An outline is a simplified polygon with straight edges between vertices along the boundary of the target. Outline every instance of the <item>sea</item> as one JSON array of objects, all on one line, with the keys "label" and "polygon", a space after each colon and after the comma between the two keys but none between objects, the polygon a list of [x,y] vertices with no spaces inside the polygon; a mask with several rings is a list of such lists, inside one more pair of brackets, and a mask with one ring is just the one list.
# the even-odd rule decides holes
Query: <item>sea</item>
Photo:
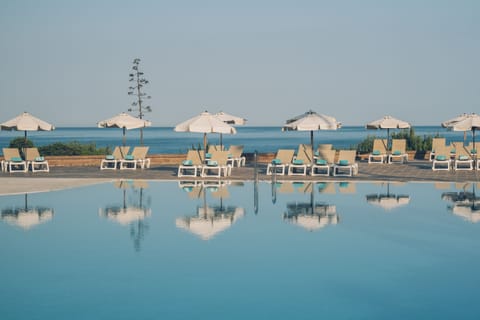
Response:
[{"label": "sea", "polygon": [[[281,148],[288,149],[296,149],[300,143],[310,143],[310,132],[302,131],[289,131],[283,132],[280,127],[252,126],[238,126],[237,134],[231,135],[207,134],[208,144],[220,144],[220,138],[225,146],[234,145],[244,145],[244,152],[251,153],[256,151],[260,153],[274,152]],[[66,143],[75,141],[81,143],[93,143],[98,147],[113,147],[122,144],[122,130],[114,128],[78,127],[58,127],[54,131],[44,132],[28,131],[27,136],[37,147],[59,142]],[[184,154],[188,149],[197,148],[203,145],[203,133],[191,133],[175,132],[172,127],[149,127],[143,129],[144,145],[150,146],[149,153],[154,154]],[[387,130],[368,130],[361,126],[345,126],[338,130],[328,131],[314,131],[314,145],[321,143],[330,143],[337,149],[354,147],[369,136],[386,138]],[[456,141],[463,141],[467,144],[472,138],[471,133],[449,131],[439,126],[418,126],[414,128],[416,136],[436,136],[445,137],[447,142]],[[0,148],[7,147],[12,139],[24,136],[24,132],[14,131],[0,131]],[[126,131],[126,144],[130,146],[140,145],[140,129]],[[390,129],[390,133],[400,131]]]}]

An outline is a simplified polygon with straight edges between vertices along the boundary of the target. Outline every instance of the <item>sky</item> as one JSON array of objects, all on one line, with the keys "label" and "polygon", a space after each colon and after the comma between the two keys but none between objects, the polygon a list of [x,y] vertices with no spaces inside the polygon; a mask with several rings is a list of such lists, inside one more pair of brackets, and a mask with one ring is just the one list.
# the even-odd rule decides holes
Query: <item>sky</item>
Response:
[{"label": "sky", "polygon": [[141,58],[140,67],[149,83],[144,89],[152,98],[148,103],[153,111],[145,116],[156,126],[173,126],[206,110],[212,113],[222,111],[246,118],[249,125],[282,126],[287,119],[311,110],[334,117],[345,125],[362,125],[388,114],[416,125],[437,125],[464,112],[480,113],[480,1],[474,0],[390,0],[285,1],[279,0],[199,1],[47,0],[3,0],[0,15],[0,122],[6,121],[25,110],[57,126],[96,126],[97,122],[127,110],[134,99],[127,94],[132,63],[135,58]]}]

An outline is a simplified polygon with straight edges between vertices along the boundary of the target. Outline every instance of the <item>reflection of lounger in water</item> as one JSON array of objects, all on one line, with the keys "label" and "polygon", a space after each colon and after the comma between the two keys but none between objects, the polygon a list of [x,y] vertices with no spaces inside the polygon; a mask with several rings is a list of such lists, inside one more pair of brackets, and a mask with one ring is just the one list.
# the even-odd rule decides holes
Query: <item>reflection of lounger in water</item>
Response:
[{"label": "reflection of lounger in water", "polygon": [[350,182],[339,182],[338,184],[339,192],[342,193],[356,193],[356,187],[354,183]]},{"label": "reflection of lounger in water", "polygon": [[318,184],[318,189],[320,193],[329,194],[334,194],[336,193],[334,183],[332,182],[321,182],[319,183]]}]

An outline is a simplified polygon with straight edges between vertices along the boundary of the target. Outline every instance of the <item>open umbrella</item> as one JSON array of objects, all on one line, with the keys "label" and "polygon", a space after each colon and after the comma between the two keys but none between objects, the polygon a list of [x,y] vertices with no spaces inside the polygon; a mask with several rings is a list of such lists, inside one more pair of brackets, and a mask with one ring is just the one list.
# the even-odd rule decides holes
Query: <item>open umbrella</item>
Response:
[{"label": "open umbrella", "polygon": [[389,131],[391,129],[407,129],[411,127],[411,125],[407,122],[395,118],[387,115],[380,119],[371,122],[366,125],[367,130],[368,129],[387,129],[387,145],[389,145],[389,138],[390,140]]},{"label": "open umbrella", "polygon": [[339,122],[333,117],[317,113],[311,110],[301,115],[288,120],[286,122],[282,129],[284,131],[288,131],[292,130],[299,131],[310,131],[310,141],[312,149],[312,154],[314,154],[314,144],[313,131],[322,130],[336,130],[341,127],[341,123]]},{"label": "open umbrella", "polygon": [[13,130],[20,131],[24,131],[25,141],[27,140],[27,131],[51,131],[55,129],[54,126],[40,119],[33,116],[27,112],[23,112],[23,113],[12,119],[0,124],[0,129],[9,131]]},{"label": "open umbrella", "polygon": [[206,111],[199,115],[194,117],[175,126],[174,131],[179,132],[190,132],[203,133],[204,135],[203,144],[204,142],[204,149],[206,152],[207,140],[207,133],[236,134],[236,129],[230,125],[222,121],[214,115]]},{"label": "open umbrella", "polygon": [[[222,121],[228,124],[233,125],[243,125],[245,124],[247,120],[243,118],[228,114],[222,111],[219,112],[215,114],[215,116]],[[222,146],[222,138],[223,134],[221,132],[220,134],[220,146]]]},{"label": "open umbrella", "polygon": [[476,151],[475,140],[475,134],[476,130],[480,128],[480,116],[474,113],[469,114],[463,114],[455,118],[449,120],[442,123],[442,127],[444,127],[454,131],[472,131],[473,150],[474,148]]},{"label": "open umbrella", "polygon": [[126,113],[120,113],[118,115],[106,120],[101,121],[97,124],[99,128],[123,128],[123,136],[122,141],[124,147],[126,144],[126,130],[141,128],[148,127],[152,125],[150,121],[134,117]]}]

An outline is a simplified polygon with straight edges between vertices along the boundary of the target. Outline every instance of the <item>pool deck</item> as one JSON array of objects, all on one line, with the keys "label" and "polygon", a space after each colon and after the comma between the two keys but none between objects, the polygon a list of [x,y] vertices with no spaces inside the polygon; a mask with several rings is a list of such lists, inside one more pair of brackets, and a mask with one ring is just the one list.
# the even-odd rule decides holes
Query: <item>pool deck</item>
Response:
[{"label": "pool deck", "polygon": [[[194,180],[190,177],[177,178],[177,166],[167,165],[159,165],[148,169],[126,170],[101,170],[97,167],[86,167],[82,166],[64,167],[57,166],[51,168],[49,173],[42,172],[14,173],[0,173],[0,194],[14,194],[30,192],[42,192],[77,187],[123,179],[158,180],[172,181],[183,180]],[[359,173],[353,177],[313,176],[299,176],[277,175],[276,180],[311,181],[388,181],[411,182],[480,182],[480,171],[475,170],[471,171],[433,171],[429,160],[414,160],[404,164],[369,164],[365,161],[359,161]],[[254,166],[249,165],[245,167],[233,168],[231,176],[220,179],[227,180],[253,181],[255,177],[255,171]],[[259,181],[272,181],[273,177],[265,174],[267,164],[259,163],[257,177]],[[208,180],[219,178],[204,178]],[[196,178],[202,181],[203,178]]]}]

